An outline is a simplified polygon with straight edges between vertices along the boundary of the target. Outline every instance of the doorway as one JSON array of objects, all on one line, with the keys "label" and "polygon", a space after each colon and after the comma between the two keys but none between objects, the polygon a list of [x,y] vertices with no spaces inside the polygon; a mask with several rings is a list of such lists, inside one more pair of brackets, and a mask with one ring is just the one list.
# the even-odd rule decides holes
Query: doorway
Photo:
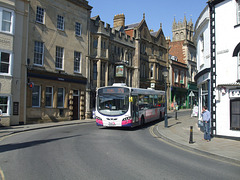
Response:
[{"label": "doorway", "polygon": [[79,118],[79,91],[77,90],[73,90],[73,120],[78,120]]}]

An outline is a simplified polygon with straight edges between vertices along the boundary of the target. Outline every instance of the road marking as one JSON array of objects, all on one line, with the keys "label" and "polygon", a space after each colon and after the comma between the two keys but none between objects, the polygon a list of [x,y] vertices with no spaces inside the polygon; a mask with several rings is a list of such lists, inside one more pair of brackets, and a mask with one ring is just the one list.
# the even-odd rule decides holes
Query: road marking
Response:
[{"label": "road marking", "polygon": [[1,180],[5,180],[5,177],[3,172],[1,168],[0,169],[0,176]]},{"label": "road marking", "polygon": [[[167,140],[164,139],[160,137],[154,133],[153,129],[157,126],[157,130],[158,128],[159,122],[158,124],[151,126],[149,130],[150,134],[158,140],[163,142],[171,146],[182,150],[193,154],[207,158],[214,160],[215,160],[226,163],[236,166],[240,167],[240,164],[234,162],[230,162],[226,160],[220,159],[213,156],[214,157],[207,155],[205,155],[204,152],[195,152],[193,147],[193,150],[187,149],[180,146],[167,141]],[[199,149],[194,149],[197,150]]]}]

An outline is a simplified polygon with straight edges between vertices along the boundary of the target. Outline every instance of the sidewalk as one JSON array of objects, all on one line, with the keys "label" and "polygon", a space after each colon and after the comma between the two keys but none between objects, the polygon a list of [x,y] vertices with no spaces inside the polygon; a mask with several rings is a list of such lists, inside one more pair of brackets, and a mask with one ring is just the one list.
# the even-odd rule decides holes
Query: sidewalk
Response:
[{"label": "sidewalk", "polygon": [[5,136],[7,136],[15,133],[19,133],[21,132],[34,130],[38,129],[49,128],[63,126],[69,125],[82,124],[86,123],[95,122],[95,119],[86,119],[84,120],[76,120],[68,121],[54,122],[50,123],[34,124],[20,125],[16,126],[4,127],[0,127],[0,140]]},{"label": "sidewalk", "polygon": [[[210,142],[203,141],[204,134],[198,126],[198,117],[190,117],[190,111],[189,109],[187,115],[181,116],[181,110],[177,112],[179,116],[175,121],[175,112],[168,112],[168,128],[164,128],[164,121],[162,121],[158,124],[157,128],[158,134],[159,132],[160,137],[169,142],[188,150],[193,151],[200,154],[210,156],[217,159],[223,160],[234,163],[240,165],[240,141],[216,137],[212,138]],[[190,137],[190,126],[193,126],[193,143],[189,143]]]}]

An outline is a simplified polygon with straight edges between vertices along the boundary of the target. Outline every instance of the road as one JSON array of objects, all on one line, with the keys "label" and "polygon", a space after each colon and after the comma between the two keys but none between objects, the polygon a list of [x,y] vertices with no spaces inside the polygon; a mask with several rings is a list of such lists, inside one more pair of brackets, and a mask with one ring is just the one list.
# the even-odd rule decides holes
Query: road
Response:
[{"label": "road", "polygon": [[95,123],[86,123],[88,124],[75,125],[30,131],[14,135],[6,138],[0,142],[0,180],[4,175],[4,180],[77,180],[89,180],[124,179],[124,180],[145,179],[151,180],[168,179],[239,179],[240,171],[240,167],[194,154],[177,148],[166,143],[152,136],[150,132],[150,126],[155,124],[148,125],[141,129],[137,128],[131,130],[127,129],[102,128],[96,127]]}]

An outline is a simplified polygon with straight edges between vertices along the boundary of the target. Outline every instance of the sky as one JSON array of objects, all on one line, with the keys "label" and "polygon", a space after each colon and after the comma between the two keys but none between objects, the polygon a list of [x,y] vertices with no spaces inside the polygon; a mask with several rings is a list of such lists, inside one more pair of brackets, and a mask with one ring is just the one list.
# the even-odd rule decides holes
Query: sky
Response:
[{"label": "sky", "polygon": [[88,0],[88,4],[93,7],[91,17],[98,15],[100,16],[101,21],[110,24],[110,27],[113,27],[113,21],[114,15],[121,14],[123,13],[125,16],[125,25],[133,24],[140,22],[143,18],[143,13],[145,13],[145,19],[149,29],[153,29],[154,31],[158,31],[160,27],[160,23],[162,23],[162,27],[165,37],[170,36],[172,39],[172,25],[175,16],[176,22],[183,21],[185,15],[188,23],[192,19],[194,26],[199,16],[203,10],[206,6],[208,0]]}]

